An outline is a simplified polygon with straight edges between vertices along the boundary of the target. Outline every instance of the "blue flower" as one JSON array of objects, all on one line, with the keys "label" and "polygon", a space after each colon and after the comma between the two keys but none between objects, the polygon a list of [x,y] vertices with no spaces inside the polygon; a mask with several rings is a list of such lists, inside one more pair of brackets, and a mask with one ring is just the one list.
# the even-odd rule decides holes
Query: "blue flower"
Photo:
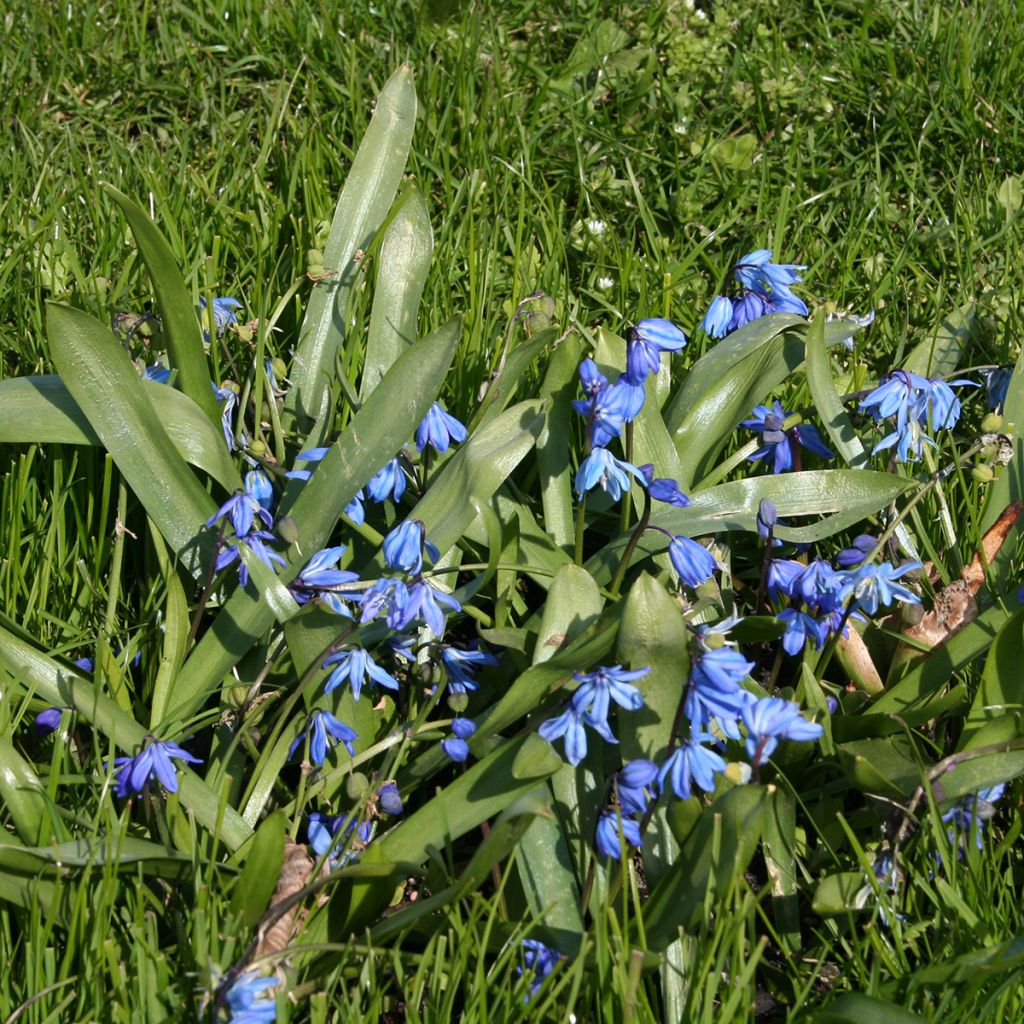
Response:
[{"label": "blue flower", "polygon": [[630,488],[629,474],[642,481],[644,476],[637,467],[614,456],[607,448],[595,447],[580,466],[575,481],[576,492],[580,497],[598,484],[616,501]]},{"label": "blue flower", "polygon": [[381,787],[378,793],[378,805],[383,812],[390,815],[399,815],[403,813],[404,807],[397,785],[393,782],[388,782]]},{"label": "blue flower", "polygon": [[847,570],[837,574],[841,578],[836,598],[842,602],[852,598],[852,609],[875,615],[881,606],[888,607],[895,601],[917,604],[921,603],[920,596],[895,581],[910,571],[922,568],[922,563],[914,560],[895,568],[890,563],[866,564],[857,569]]},{"label": "blue flower", "polygon": [[312,599],[317,598],[331,610],[338,614],[351,618],[351,612],[342,602],[344,595],[337,593],[337,589],[360,578],[355,572],[334,568],[345,552],[345,545],[320,550],[310,560],[299,576],[294,579],[289,588],[296,602],[301,605],[308,603]]},{"label": "blue flower", "polygon": [[572,766],[578,765],[587,755],[587,741],[584,724],[588,725],[609,743],[617,744],[617,740],[611,732],[607,722],[594,719],[570,703],[562,714],[554,718],[546,720],[540,727],[538,731],[541,737],[551,742],[560,737],[564,737],[564,746],[566,758]]},{"label": "blue flower", "polygon": [[178,785],[176,771],[171,758],[194,764],[202,763],[200,759],[192,756],[176,743],[149,739],[144,744],[140,752],[133,757],[118,757],[113,764],[118,770],[116,779],[115,792],[119,797],[126,797],[133,793],[141,793],[151,778],[155,778],[170,792],[178,792]]},{"label": "blue flower", "polygon": [[837,605],[836,595],[843,582],[840,574],[836,572],[827,561],[816,559],[809,563],[800,575],[796,590],[807,606],[831,609]]},{"label": "blue flower", "polygon": [[351,757],[355,756],[354,742],[358,737],[356,732],[329,712],[318,709],[310,717],[308,727],[294,740],[289,749],[289,757],[293,756],[294,752],[301,744],[308,731],[310,738],[310,757],[317,766],[322,766],[329,750],[337,741],[341,741]]},{"label": "blue flower", "polygon": [[389,498],[395,505],[399,502],[406,489],[406,479],[402,469],[400,460],[396,457],[391,460],[371,478],[365,489],[369,497],[375,502],[380,503]]},{"label": "blue flower", "polygon": [[436,560],[439,556],[438,548],[425,540],[425,526],[420,520],[408,519],[392,530],[383,541],[383,551],[386,563],[389,568],[413,575],[420,573],[422,566],[422,554],[425,546],[431,558]]},{"label": "blue flower", "polygon": [[844,568],[848,568],[860,565],[864,560],[877,547],[877,538],[862,534],[854,538],[851,547],[843,549],[836,555],[835,561]]},{"label": "blue flower", "polygon": [[802,276],[797,272],[808,268],[804,265],[778,265],[771,262],[772,250],[760,249],[747,254],[739,260],[735,267],[735,278],[745,287],[765,296],[789,296],[791,284],[802,282]]},{"label": "blue flower", "polygon": [[221,519],[226,517],[230,519],[236,535],[242,537],[251,531],[255,519],[259,519],[265,527],[269,528],[273,523],[273,518],[266,503],[267,499],[260,478],[265,481],[262,473],[251,473],[247,475],[245,490],[236,493],[219,507],[216,513],[207,520],[206,527],[210,528]]},{"label": "blue flower", "polygon": [[723,758],[716,752],[702,745],[703,742],[713,742],[714,738],[709,734],[697,731],[686,741],[675,748],[663,764],[658,775],[658,787],[664,791],[666,779],[678,799],[690,799],[693,783],[706,792],[712,792],[715,787],[715,776],[725,771],[727,766]]},{"label": "blue flower", "polygon": [[517,968],[517,976],[522,977],[528,977],[530,981],[530,993],[523,998],[526,1003],[538,993],[544,981],[552,972],[562,958],[560,953],[536,940],[524,939],[521,943],[523,954],[524,966]]},{"label": "blue flower", "polygon": [[246,473],[244,484],[245,492],[259,503],[262,508],[268,513],[272,511],[274,493],[271,481],[262,470],[256,469]]},{"label": "blue flower", "polygon": [[942,815],[942,821],[955,826],[949,832],[951,843],[956,841],[956,829],[968,835],[976,824],[975,836],[978,849],[983,849],[982,833],[986,821],[995,814],[994,804],[1000,800],[1005,790],[1005,782],[964,797]]},{"label": "blue flower", "polygon": [[823,458],[834,459],[834,453],[824,445],[815,427],[809,424],[802,424],[784,431],[784,422],[787,416],[780,402],[774,401],[772,407],[758,404],[753,411],[751,419],[743,421],[741,425],[762,434],[763,446],[749,456],[749,461],[770,460],[775,474],[793,468],[793,441]]},{"label": "blue flower", "polygon": [[[215,297],[212,301],[212,311],[214,324],[218,338],[224,333],[228,326],[238,323],[235,310],[242,308],[242,303],[237,299],[230,297]],[[200,296],[199,302],[201,309],[206,309],[206,299]]]},{"label": "blue flower", "polygon": [[147,366],[144,370],[142,376],[143,380],[151,381],[156,383],[165,384],[169,382],[171,375],[171,370],[157,363],[155,363],[151,366]]},{"label": "blue flower", "polygon": [[224,403],[221,413],[222,430],[229,452],[236,449],[236,445],[232,423],[232,414],[237,402],[238,397],[236,392],[229,388],[219,388],[213,384],[216,400]]},{"label": "blue flower", "polygon": [[272,990],[279,984],[276,977],[263,977],[253,972],[247,972],[238,976],[227,991],[225,997],[231,1015],[227,1024],[267,1024],[276,1020],[276,1002]]},{"label": "blue flower", "polygon": [[35,719],[34,728],[37,736],[41,736],[46,735],[56,730],[60,725],[63,712],[66,709],[62,707],[49,707],[38,713]]},{"label": "blue flower", "polygon": [[429,443],[440,453],[446,452],[452,441],[460,443],[466,439],[467,433],[466,427],[442,408],[439,403],[435,402],[416,431],[415,438],[417,448],[421,453]]},{"label": "blue flower", "polygon": [[1009,384],[1013,374],[1013,366],[1001,366],[983,373],[985,383],[988,408],[995,411],[1001,411],[1005,406]]},{"label": "blue flower", "polygon": [[791,598],[800,598],[799,583],[806,566],[799,562],[793,560],[779,559],[771,559],[766,576],[766,589],[772,600],[777,600],[781,594]]},{"label": "blue flower", "polygon": [[734,314],[733,302],[726,296],[715,296],[701,324],[701,329],[710,337],[718,339],[722,338],[729,332]]},{"label": "blue flower", "polygon": [[358,647],[352,649],[336,652],[328,656],[322,664],[323,669],[335,666],[325,682],[324,693],[329,694],[347,679],[355,699],[359,699],[362,687],[367,677],[384,687],[393,690],[400,689],[396,679],[377,664],[365,649]]},{"label": "blue flower", "polygon": [[365,512],[363,502],[363,492],[360,488],[344,508],[344,515],[353,523],[358,526],[362,525],[365,521]]},{"label": "blue flower", "polygon": [[249,579],[249,571],[245,561],[241,559],[240,545],[245,545],[262,563],[276,573],[275,564],[283,568],[286,564],[285,559],[278,553],[267,547],[265,542],[275,540],[273,535],[265,531],[256,530],[240,537],[228,539],[216,558],[214,565],[216,573],[239,561],[238,571],[240,583],[245,588]]},{"label": "blue flower", "polygon": [[677,352],[688,343],[685,334],[669,320],[660,318],[644,319],[627,333],[627,373],[633,383],[642,383],[650,373],[658,374],[660,366],[661,353],[666,352]]},{"label": "blue flower", "polygon": [[435,588],[421,578],[405,589],[396,591],[387,619],[388,626],[393,630],[402,631],[420,617],[424,620],[436,638],[444,635],[446,616],[439,606],[439,602],[455,612],[461,611],[461,603],[449,594]]},{"label": "blue flower", "polygon": [[771,535],[778,521],[777,506],[767,498],[760,501],[756,520],[758,534],[762,539],[767,540]]},{"label": "blue flower", "polygon": [[691,503],[690,499],[681,491],[677,482],[670,478],[654,478],[654,465],[649,463],[639,467],[641,473],[646,483],[646,489],[651,498],[679,508],[689,507]]},{"label": "blue flower", "polygon": [[448,645],[442,645],[440,657],[448,677],[448,688],[450,692],[463,692],[476,689],[475,673],[480,666],[498,666],[498,658],[485,650],[479,649],[475,641],[468,649],[464,650]]},{"label": "blue flower", "polygon": [[[608,385],[608,381],[599,371],[593,359],[587,358],[581,361],[578,370],[581,381],[581,387],[587,399],[595,399]],[[590,411],[590,403],[585,400],[574,400],[573,405],[581,415],[588,416]]]},{"label": "blue flower", "polygon": [[781,739],[808,741],[819,739],[823,734],[823,728],[820,724],[807,721],[801,714],[798,705],[780,698],[766,697],[747,703],[741,712],[741,719],[748,732],[746,747],[748,754],[755,765],[760,765],[772,755]]},{"label": "blue flower", "polygon": [[705,547],[692,539],[684,536],[672,536],[669,546],[669,555],[672,565],[683,583],[691,587],[695,587],[711,578],[717,567],[717,562]]},{"label": "blue flower", "polygon": [[[623,375],[615,385],[609,387],[603,376],[599,374],[591,359],[581,362],[580,373],[587,399],[573,401],[575,410],[587,418],[591,425],[591,442],[594,447],[603,447],[620,434],[625,423],[636,416],[643,404],[643,387],[638,388]],[[592,390],[600,383],[598,390]]]},{"label": "blue flower", "polygon": [[[319,858],[326,856],[329,870],[334,870],[347,864],[354,860],[359,850],[371,841],[374,827],[371,819],[360,820],[355,813],[335,816],[318,813],[309,813],[307,823],[307,840],[315,855]],[[355,838],[351,840],[351,849],[342,850],[342,844],[338,839],[339,833],[347,842],[354,832]]]},{"label": "blue flower", "polygon": [[754,666],[737,651],[726,647],[720,647],[703,653],[692,661],[685,711],[692,724],[705,725],[712,717],[722,719],[737,718],[749,695],[739,686]]},{"label": "blue flower", "polygon": [[642,814],[646,812],[651,789],[658,776],[659,768],[653,762],[643,759],[636,759],[626,764],[616,775],[616,790],[620,807],[628,814]]},{"label": "blue flower", "polygon": [[631,683],[649,674],[650,666],[632,671],[624,670],[619,664],[611,667],[601,667],[589,674],[574,673],[574,678],[581,684],[571,697],[572,705],[577,711],[587,713],[591,719],[606,723],[611,701],[627,710],[637,710],[644,705],[643,694]]},{"label": "blue flower", "polygon": [[374,583],[362,593],[360,600],[360,624],[366,624],[383,614],[392,617],[407,599],[408,594],[406,584],[399,579],[383,578]]},{"label": "blue flower", "polygon": [[442,751],[452,760],[459,763],[466,761],[470,754],[468,740],[476,731],[476,725],[472,720],[458,717],[453,720],[451,728],[454,736],[447,738],[441,742]]},{"label": "blue flower", "polygon": [[779,613],[777,617],[786,627],[782,640],[783,649],[790,655],[796,655],[802,650],[807,640],[812,640],[816,649],[821,649],[828,635],[828,626],[816,620],[806,613],[792,608],[787,608]]},{"label": "blue flower", "polygon": [[639,823],[632,818],[623,818],[618,810],[603,809],[600,814],[596,829],[595,846],[598,855],[620,860],[622,847],[639,847],[643,844]]}]

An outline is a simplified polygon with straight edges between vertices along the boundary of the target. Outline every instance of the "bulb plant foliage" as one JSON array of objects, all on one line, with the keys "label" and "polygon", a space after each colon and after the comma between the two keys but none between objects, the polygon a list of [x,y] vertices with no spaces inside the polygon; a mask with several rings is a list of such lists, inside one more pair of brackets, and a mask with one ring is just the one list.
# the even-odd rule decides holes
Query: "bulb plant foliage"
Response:
[{"label": "bulb plant foliage", "polygon": [[[773,870],[806,829],[805,815],[842,791],[913,804],[900,818],[879,810],[859,841],[890,877],[921,834],[906,823],[935,805],[951,839],[935,870],[959,871],[990,828],[1006,783],[1023,770],[1013,728],[975,711],[953,748],[937,754],[928,731],[947,707],[907,629],[931,613],[943,585],[917,532],[925,508],[947,517],[951,490],[980,466],[999,472],[998,445],[971,433],[986,400],[999,411],[1014,401],[1015,380],[928,377],[919,357],[854,390],[848,341],[868,318],[827,319],[801,291],[806,266],[779,263],[762,247],[736,261],[734,290],[670,318],[630,309],[628,323],[558,324],[556,301],[530,295],[514,316],[476,403],[464,404],[444,383],[458,352],[458,323],[443,324],[414,342],[375,319],[370,340],[347,327],[345,311],[386,251],[397,264],[377,276],[372,302],[426,323],[412,266],[383,245],[416,114],[411,75],[403,68],[389,82],[341,198],[320,269],[308,282],[306,318],[295,339],[277,339],[238,296],[194,304],[162,238],[135,203],[117,195],[154,281],[167,352],[140,373],[110,328],[76,310],[54,306],[48,316],[59,387],[46,399],[84,419],[109,453],[151,534],[119,533],[117,544],[154,552],[163,576],[135,632],[98,641],[143,651],[138,667],[51,655],[9,628],[0,629],[0,661],[23,708],[8,757],[20,763],[62,744],[75,781],[107,809],[96,828],[33,808],[13,816],[5,850],[134,837],[133,856],[158,867],[168,853],[226,866],[210,875],[231,899],[232,961],[194,965],[210,1020],[273,1021],[284,992],[312,993],[331,966],[309,950],[359,934],[442,927],[401,896],[403,879],[428,876],[433,908],[466,896],[457,881],[474,850],[488,862],[475,884],[507,883],[526,927],[510,927],[525,1002],[537,999],[587,950],[604,911],[629,886],[651,986],[668,948],[753,871]],[[293,845],[304,848],[310,865],[285,917],[273,883]],[[993,573],[978,598],[990,629],[1021,628]],[[810,898],[831,872],[821,857],[819,879],[792,879],[770,899]],[[268,911],[286,932],[276,949],[258,955],[256,922]],[[926,768],[897,782],[885,781],[891,759]],[[996,674],[974,707],[991,706],[1005,682]],[[941,792],[927,770],[952,754]],[[70,892],[84,881],[71,869],[54,884]],[[708,861],[712,842],[721,855],[714,887]],[[701,335],[701,357],[680,322]],[[423,201],[407,187],[397,206]],[[907,733],[887,726],[906,711]],[[565,858],[546,855],[553,834]],[[49,789],[59,808],[64,776]]]}]

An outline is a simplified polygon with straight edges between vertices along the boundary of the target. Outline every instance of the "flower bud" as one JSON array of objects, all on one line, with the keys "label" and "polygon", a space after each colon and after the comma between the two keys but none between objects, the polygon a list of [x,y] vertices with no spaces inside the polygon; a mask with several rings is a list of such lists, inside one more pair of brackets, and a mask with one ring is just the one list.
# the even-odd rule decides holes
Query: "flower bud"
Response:
[{"label": "flower bud", "polygon": [[974,480],[982,485],[990,482],[994,479],[994,472],[991,466],[983,463],[980,463],[973,466],[971,470],[971,474]]},{"label": "flower bud", "polygon": [[981,425],[981,429],[983,433],[998,433],[1002,432],[1003,424],[1003,417],[998,413],[990,412],[983,419]]},{"label": "flower bud", "polygon": [[252,455],[259,457],[266,455],[268,450],[266,445],[260,438],[252,441],[249,446],[249,450]]},{"label": "flower bud", "polygon": [[352,772],[347,775],[345,781],[345,790],[347,798],[353,801],[357,801],[363,798],[370,788],[370,784],[366,774],[359,772]]},{"label": "flower bud", "polygon": [[447,695],[446,702],[447,706],[453,713],[457,715],[466,711],[469,701],[469,697],[467,693],[463,692],[454,692]]},{"label": "flower bud", "polygon": [[277,524],[277,530],[278,534],[282,539],[291,544],[299,543],[300,531],[298,524],[294,518],[290,516],[283,516]]}]

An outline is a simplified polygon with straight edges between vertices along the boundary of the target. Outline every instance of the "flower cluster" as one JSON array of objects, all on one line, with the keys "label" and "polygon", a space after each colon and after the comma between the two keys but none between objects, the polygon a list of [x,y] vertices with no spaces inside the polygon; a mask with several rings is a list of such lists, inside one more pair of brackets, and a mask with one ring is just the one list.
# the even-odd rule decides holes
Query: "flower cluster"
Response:
[{"label": "flower cluster", "polygon": [[859,408],[870,413],[876,423],[889,419],[895,420],[895,428],[874,446],[872,454],[894,448],[896,461],[905,462],[920,458],[924,444],[937,447],[930,433],[945,429],[952,429],[959,420],[961,405],[950,385],[959,386],[977,386],[975,382],[967,380],[954,380],[948,383],[940,379],[930,379],[906,370],[896,370],[883,378],[881,383],[862,399]]},{"label": "flower cluster", "polygon": [[805,317],[809,314],[806,304],[791,292],[791,286],[802,281],[799,272],[807,268],[801,265],[781,265],[772,263],[771,250],[760,249],[747,254],[735,266],[734,275],[738,284],[738,293],[731,296],[716,296],[702,321],[702,328],[710,337],[721,338],[747,323],[769,314],[783,312]]},{"label": "flower cluster", "polygon": [[754,408],[751,418],[742,422],[742,426],[761,434],[762,445],[749,458],[750,462],[763,460],[769,463],[776,474],[799,467],[799,448],[803,447],[824,459],[834,459],[834,454],[823,442],[817,430],[813,425],[804,423],[796,425],[786,430],[784,426],[787,415],[780,402],[776,401],[771,406],[759,405]]}]

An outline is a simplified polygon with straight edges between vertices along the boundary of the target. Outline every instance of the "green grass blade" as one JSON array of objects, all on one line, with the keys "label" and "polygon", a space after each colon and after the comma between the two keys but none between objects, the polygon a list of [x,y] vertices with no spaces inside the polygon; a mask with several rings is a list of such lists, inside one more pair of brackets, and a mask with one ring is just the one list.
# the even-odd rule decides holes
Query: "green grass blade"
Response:
[{"label": "green grass blade", "polygon": [[176,385],[197,404],[215,428],[219,429],[220,416],[211,382],[211,373],[205,356],[202,333],[194,305],[172,251],[166,240],[141,206],[112,186],[104,184],[103,189],[118,205],[125,215],[147,268],[159,308],[171,366],[177,370]]}]

